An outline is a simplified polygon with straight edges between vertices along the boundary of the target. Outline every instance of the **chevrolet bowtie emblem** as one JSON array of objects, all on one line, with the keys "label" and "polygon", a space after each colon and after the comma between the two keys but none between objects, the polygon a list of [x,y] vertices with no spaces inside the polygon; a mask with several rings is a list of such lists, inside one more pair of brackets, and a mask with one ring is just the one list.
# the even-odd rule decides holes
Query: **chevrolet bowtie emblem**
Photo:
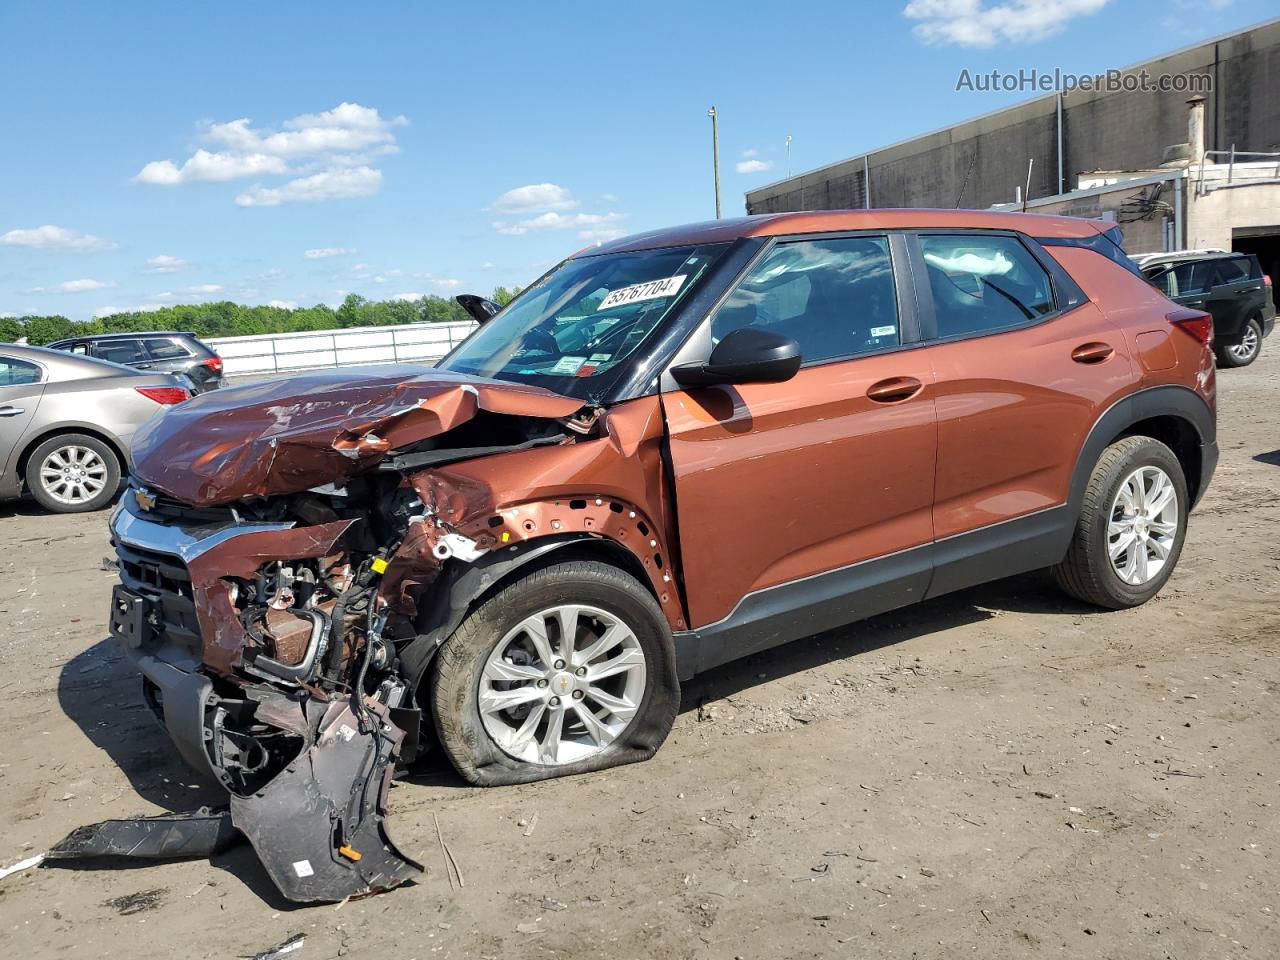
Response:
[{"label": "chevrolet bowtie emblem", "polygon": [[149,511],[155,506],[157,497],[141,489],[135,489],[134,494],[135,501],[142,511]]}]

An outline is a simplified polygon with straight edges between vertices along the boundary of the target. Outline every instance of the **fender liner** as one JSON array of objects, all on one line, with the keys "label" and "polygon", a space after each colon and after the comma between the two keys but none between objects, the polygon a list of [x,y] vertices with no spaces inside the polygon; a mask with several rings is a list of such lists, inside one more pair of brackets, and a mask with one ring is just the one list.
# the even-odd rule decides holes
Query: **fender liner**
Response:
[{"label": "fender liner", "polygon": [[1195,506],[1210,482],[1218,460],[1215,414],[1203,397],[1190,388],[1172,385],[1161,385],[1145,389],[1119,399],[1094,423],[1082,446],[1072,477],[1069,503],[1074,516],[1082,509],[1085,492],[1094,468],[1106,447],[1119,435],[1134,424],[1157,417],[1174,416],[1190,423],[1198,436],[1201,458],[1200,476],[1194,478],[1196,493],[1191,506]]},{"label": "fender liner", "polygon": [[447,563],[433,587],[434,604],[424,612],[418,623],[418,635],[400,652],[401,672],[409,685],[410,697],[414,694],[440,646],[461,624],[474,601],[495,584],[516,570],[559,549],[573,544],[602,539],[585,533],[571,533],[527,541],[521,541],[487,554],[466,565],[453,561]]}]

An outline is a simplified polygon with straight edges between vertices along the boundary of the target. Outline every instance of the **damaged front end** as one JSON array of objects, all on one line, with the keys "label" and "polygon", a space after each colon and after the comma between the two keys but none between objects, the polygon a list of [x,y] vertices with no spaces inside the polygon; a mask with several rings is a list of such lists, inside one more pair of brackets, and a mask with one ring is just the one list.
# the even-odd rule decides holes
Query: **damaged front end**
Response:
[{"label": "damaged front end", "polygon": [[[418,753],[422,723],[415,691],[435,650],[455,625],[460,608],[499,571],[570,535],[627,538],[646,552],[642,559],[674,624],[684,625],[661,558],[661,532],[618,490],[653,488],[658,459],[645,446],[656,430],[654,411],[606,426],[594,411],[579,420],[580,402],[538,389],[439,373],[412,375],[391,369],[377,375],[324,373],[205,394],[152,423],[134,442],[135,478],[111,522],[122,581],[113,594],[110,627],[142,674],[145,699],[187,761],[229,790],[231,822],[249,839],[282,893],[298,901],[336,900],[395,887],[421,871],[389,838],[384,822],[387,789],[395,767]],[[551,462],[567,477],[595,476],[601,495],[573,500],[529,496],[527,475],[548,477]],[[488,479],[468,466],[505,453],[527,468]]]}]

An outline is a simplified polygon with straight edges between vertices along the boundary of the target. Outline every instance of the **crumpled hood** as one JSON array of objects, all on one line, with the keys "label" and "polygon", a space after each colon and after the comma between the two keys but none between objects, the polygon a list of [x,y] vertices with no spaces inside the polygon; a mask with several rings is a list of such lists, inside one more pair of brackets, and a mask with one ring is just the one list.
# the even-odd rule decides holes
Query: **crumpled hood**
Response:
[{"label": "crumpled hood", "polygon": [[582,402],[536,387],[405,365],[317,371],[265,382],[225,388],[201,394],[147,422],[133,437],[133,474],[147,486],[194,505],[211,506],[253,496],[268,496],[299,492],[321,484],[342,481],[377,464],[389,451],[447,432],[475,417],[480,412],[553,419],[567,417],[583,407]]}]

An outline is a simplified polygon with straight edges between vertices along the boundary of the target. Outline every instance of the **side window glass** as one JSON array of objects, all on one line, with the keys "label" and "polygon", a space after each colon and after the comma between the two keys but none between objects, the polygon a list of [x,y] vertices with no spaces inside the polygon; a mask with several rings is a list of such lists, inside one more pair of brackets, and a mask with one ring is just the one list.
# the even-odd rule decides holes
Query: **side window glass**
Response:
[{"label": "side window glass", "polygon": [[93,343],[93,353],[96,358],[122,364],[130,364],[140,362],[145,362],[148,358],[142,346],[141,341],[133,340],[121,340],[119,341],[101,341]]},{"label": "side window glass", "polygon": [[180,344],[170,339],[149,339],[142,341],[152,360],[158,360],[182,359],[190,356],[189,352]]},{"label": "side window glass", "polygon": [[1195,261],[1179,265],[1172,273],[1176,274],[1177,295],[1187,295],[1204,293],[1209,289],[1215,269],[1213,261]]},{"label": "side window glass", "polygon": [[926,235],[919,239],[933,297],[939,338],[973,335],[1023,325],[1056,309],[1049,275],[1022,243],[1013,237],[972,235],[954,236]]},{"label": "side window glass", "polygon": [[0,357],[0,387],[30,384],[40,382],[42,375],[41,368],[36,364],[12,358]]},{"label": "side window glass", "polygon": [[69,352],[79,355],[87,355],[89,351],[86,343],[81,342],[74,344],[69,347]]},{"label": "side window glass", "polygon": [[888,242],[886,237],[852,237],[778,244],[750,273],[712,318],[712,339],[717,342],[734,329],[751,326],[770,329],[797,340],[805,364],[855,356],[894,346],[900,342],[895,288]]},{"label": "side window glass", "polygon": [[1249,279],[1249,264],[1245,258],[1224,258],[1218,262],[1218,274],[1215,284],[1228,284],[1240,282]]}]

